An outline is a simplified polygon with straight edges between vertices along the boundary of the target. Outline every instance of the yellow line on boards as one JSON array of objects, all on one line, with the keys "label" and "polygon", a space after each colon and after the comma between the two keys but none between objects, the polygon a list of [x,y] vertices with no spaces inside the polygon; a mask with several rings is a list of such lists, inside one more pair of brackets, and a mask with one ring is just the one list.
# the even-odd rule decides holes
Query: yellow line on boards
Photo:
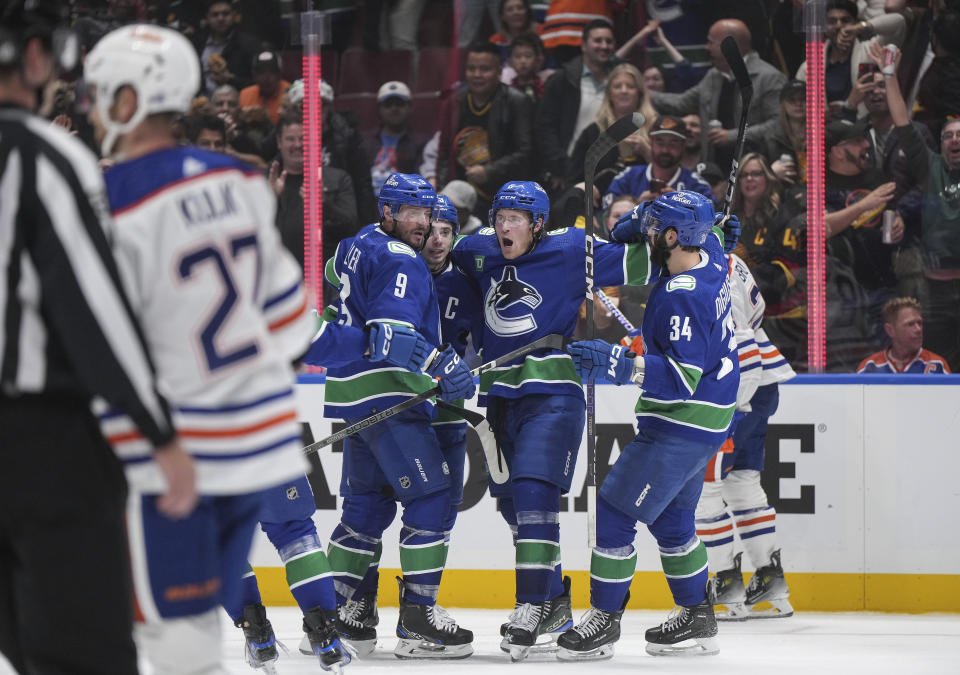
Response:
[{"label": "yellow line on boards", "polygon": [[[960,612],[960,575],[901,574],[793,573],[788,572],[786,577],[791,591],[790,602],[797,611],[880,611],[904,613],[942,612]],[[445,570],[438,600],[443,606],[501,609],[508,610],[514,607],[514,570]],[[674,605],[663,573],[646,571],[635,573],[628,609],[671,609]],[[284,567],[256,567],[255,571],[264,605],[291,606],[296,604],[287,586]],[[395,578],[401,571],[396,569],[381,569],[378,603],[384,606],[397,606],[397,589]],[[572,604],[575,609],[585,609],[589,603],[589,573],[585,571],[566,572],[572,579]],[[745,581],[749,579],[749,573],[745,573]]]}]

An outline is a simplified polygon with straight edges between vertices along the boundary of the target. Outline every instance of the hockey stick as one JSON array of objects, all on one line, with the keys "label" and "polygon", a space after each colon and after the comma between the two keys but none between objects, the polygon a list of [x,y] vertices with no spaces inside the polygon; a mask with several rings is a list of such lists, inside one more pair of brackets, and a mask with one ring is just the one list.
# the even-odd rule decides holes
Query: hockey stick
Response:
[{"label": "hockey stick", "polygon": [[634,331],[635,327],[603,291],[604,290],[598,288],[596,292],[601,301],[610,312],[629,333]]},{"label": "hockey stick", "polygon": [[[303,448],[304,454],[309,454],[334,443],[415,406],[439,394],[442,390],[438,385],[431,389],[384,410],[376,413],[327,437],[309,445]],[[529,344],[512,351],[471,371],[472,376],[476,377],[492,369],[503,365],[515,359],[540,349],[563,349],[567,340],[564,336],[557,334],[550,334],[540,338]]]},{"label": "hockey stick", "polygon": [[726,36],[721,44],[721,51],[735,79],[741,95],[741,111],[738,128],[738,134],[735,143],[727,190],[725,196],[720,225],[721,229],[729,217],[736,183],[738,175],[739,164],[743,149],[749,109],[753,93],[753,86],[735,39],[731,36]]},{"label": "hockey stick", "polygon": [[[594,339],[596,331],[594,312],[594,208],[593,200],[594,181],[598,163],[615,146],[643,126],[645,119],[641,113],[636,112],[618,119],[599,136],[588,149],[585,158],[585,224],[586,340]],[[588,546],[592,549],[596,543],[596,459],[595,436],[595,382],[589,378],[586,383],[586,412],[587,470],[585,482],[587,493]]]},{"label": "hockey stick", "polygon": [[461,417],[473,428],[477,435],[483,452],[489,475],[492,481],[498,485],[506,482],[509,477],[509,471],[502,455],[499,451],[493,430],[485,416],[478,412],[457,406],[438,398],[437,406],[442,409]]}]

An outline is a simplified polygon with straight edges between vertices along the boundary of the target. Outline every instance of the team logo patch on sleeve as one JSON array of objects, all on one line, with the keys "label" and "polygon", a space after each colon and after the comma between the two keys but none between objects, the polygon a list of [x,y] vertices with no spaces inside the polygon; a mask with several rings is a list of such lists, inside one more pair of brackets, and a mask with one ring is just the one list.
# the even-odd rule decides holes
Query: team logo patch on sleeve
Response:
[{"label": "team logo patch on sleeve", "polygon": [[392,252],[407,255],[416,259],[417,255],[406,243],[398,241],[390,241],[388,244],[388,249]]},{"label": "team logo patch on sleeve", "polygon": [[668,281],[666,288],[667,293],[677,290],[693,291],[696,285],[696,280],[693,276],[681,274]]}]

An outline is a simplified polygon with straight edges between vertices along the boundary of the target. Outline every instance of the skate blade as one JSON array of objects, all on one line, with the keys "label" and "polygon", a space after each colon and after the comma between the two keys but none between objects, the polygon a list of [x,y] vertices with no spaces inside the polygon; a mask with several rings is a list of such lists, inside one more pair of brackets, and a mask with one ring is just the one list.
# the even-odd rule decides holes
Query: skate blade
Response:
[{"label": "skate blade", "polygon": [[[558,647],[556,641],[560,634],[572,627],[572,621],[555,631],[538,636],[537,643],[531,646],[524,646],[528,651],[528,655],[549,654],[555,653]],[[504,637],[500,643],[500,650],[506,653],[510,653],[512,644]],[[516,648],[520,645],[512,645]]]},{"label": "skate blade", "polygon": [[[763,601],[749,607],[747,617],[745,618],[754,619],[788,618],[794,614],[792,606],[786,598],[780,598],[771,600]],[[769,607],[757,609],[757,605],[764,605],[769,603]]]},{"label": "skate blade", "polygon": [[582,652],[573,651],[562,647],[558,647],[556,657],[562,661],[590,661],[610,659],[614,656],[614,644],[607,644],[596,649]]},{"label": "skate blade", "polygon": [[715,612],[715,616],[718,621],[743,621],[749,618],[749,612],[743,603],[730,603],[729,605],[719,604],[715,606],[722,606],[728,609]]},{"label": "skate blade", "polygon": [[521,661],[527,658],[531,651],[531,646],[524,646],[509,644],[509,651],[511,662],[516,663]]},{"label": "skate blade", "polygon": [[719,653],[719,640],[716,636],[705,638],[693,638],[674,644],[669,644],[647,643],[645,648],[647,653],[653,656],[698,656],[715,655]]},{"label": "skate blade", "polygon": [[397,658],[406,659],[462,659],[471,656],[474,652],[472,643],[460,645],[443,645],[427,641],[406,639],[400,638],[394,650],[394,654]]}]

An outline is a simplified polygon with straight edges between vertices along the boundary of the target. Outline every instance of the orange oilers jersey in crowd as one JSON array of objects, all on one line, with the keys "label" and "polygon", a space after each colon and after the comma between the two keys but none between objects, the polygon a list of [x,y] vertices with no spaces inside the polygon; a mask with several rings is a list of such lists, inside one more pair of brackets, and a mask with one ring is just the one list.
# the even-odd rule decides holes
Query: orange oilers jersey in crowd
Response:
[{"label": "orange oilers jersey in crowd", "polygon": [[[122,279],[157,372],[159,389],[171,406],[174,424],[184,447],[196,460],[198,493],[207,495],[232,494],[259,490],[303,474],[308,466],[303,456],[292,363],[306,351],[315,328],[298,264],[283,246],[274,223],[276,199],[261,173],[228,156],[191,147],[174,147],[117,164],[105,177],[115,224],[115,249]],[[152,458],[152,448],[121,411],[98,409],[103,431],[124,463],[129,480],[142,493],[162,492],[166,486]]]},{"label": "orange oilers jersey in crowd", "polygon": [[552,0],[543,23],[540,27],[539,32],[545,48],[550,49],[563,45],[576,47],[581,45],[583,28],[591,21],[598,19],[604,19],[612,22],[613,11],[624,6],[624,0]]},{"label": "orange oilers jersey in crowd", "polygon": [[911,360],[904,362],[898,362],[889,354],[889,349],[885,349],[874,354],[863,360],[857,369],[857,373],[869,373],[892,374],[904,373],[915,374],[949,374],[951,371],[946,361],[942,356],[922,348]]}]

